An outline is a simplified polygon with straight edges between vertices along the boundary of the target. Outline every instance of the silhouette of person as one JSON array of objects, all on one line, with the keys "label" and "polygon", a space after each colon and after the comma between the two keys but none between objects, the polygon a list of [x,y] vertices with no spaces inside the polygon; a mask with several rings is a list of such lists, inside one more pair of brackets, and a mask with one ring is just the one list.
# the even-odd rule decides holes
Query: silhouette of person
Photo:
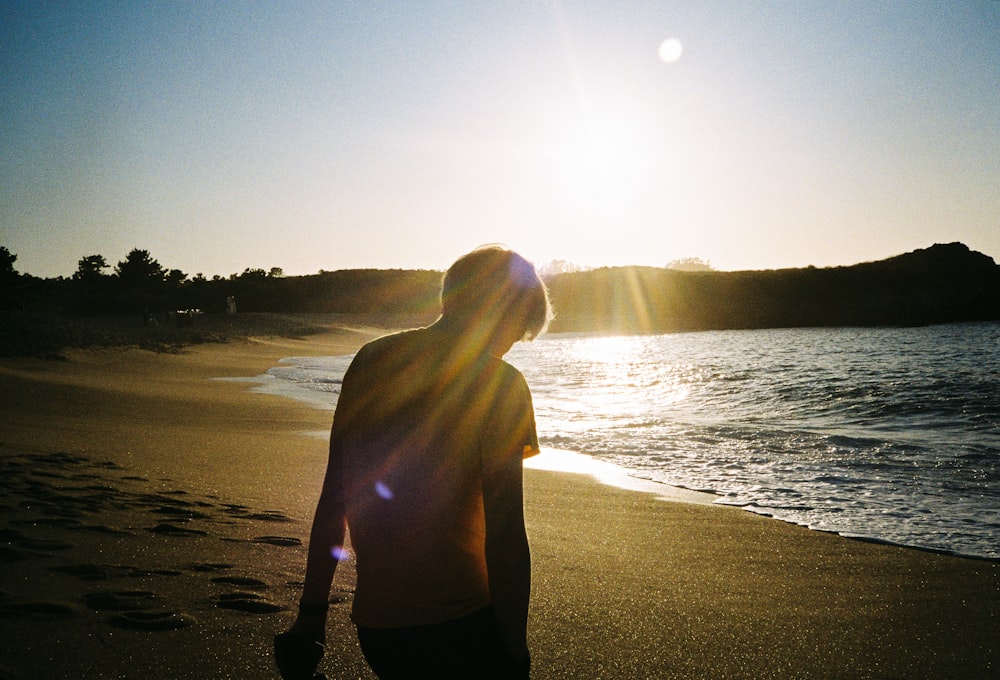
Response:
[{"label": "silhouette of person", "polygon": [[530,662],[526,636],[530,588],[530,556],[523,516],[522,459],[539,452],[529,388],[520,372],[501,359],[516,341],[537,337],[552,318],[546,289],[533,266],[514,251],[488,245],[459,258],[445,274],[441,292],[442,314],[433,325],[375,339],[359,351],[345,375],[332,426],[328,466],[311,533],[305,579],[298,615],[290,630],[275,637],[276,659],[285,679],[313,676],[322,652],[330,588],[339,560],[344,558],[345,529],[349,529],[358,580],[351,613],[365,659],[379,678],[528,678]]}]

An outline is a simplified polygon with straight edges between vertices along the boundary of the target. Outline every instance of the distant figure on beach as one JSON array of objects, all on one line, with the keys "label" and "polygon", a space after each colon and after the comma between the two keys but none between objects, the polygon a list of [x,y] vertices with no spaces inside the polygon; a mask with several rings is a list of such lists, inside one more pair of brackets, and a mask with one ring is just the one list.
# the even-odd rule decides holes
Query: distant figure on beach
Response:
[{"label": "distant figure on beach", "polygon": [[492,245],[463,256],[452,265],[443,279],[441,317],[431,326],[382,337],[360,349],[345,375],[331,430],[328,466],[311,533],[303,594],[295,624],[275,639],[276,660],[284,678],[312,677],[322,653],[331,584],[339,560],[345,559],[345,527],[349,527],[358,579],[351,614],[366,661],[380,678],[528,678],[530,662],[526,636],[530,586],[530,557],[523,516],[522,459],[539,452],[529,388],[520,372],[501,359],[516,341],[537,337],[552,317],[546,290],[534,267],[518,254]]}]

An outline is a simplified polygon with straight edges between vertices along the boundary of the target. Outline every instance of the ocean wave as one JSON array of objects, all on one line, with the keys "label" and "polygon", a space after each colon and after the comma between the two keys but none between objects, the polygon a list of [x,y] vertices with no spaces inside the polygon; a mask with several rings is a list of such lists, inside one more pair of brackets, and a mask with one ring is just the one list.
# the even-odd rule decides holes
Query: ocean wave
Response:
[{"label": "ocean wave", "polygon": [[[507,358],[524,373],[532,390],[542,446],[578,451],[632,470],[634,475],[674,486],[719,494],[719,501],[816,529],[945,552],[1000,559],[1000,372],[983,370],[1000,364],[1000,323],[901,329],[791,329],[700,333],[612,338],[555,335],[515,346]],[[281,382],[331,408],[351,357],[290,358],[271,371],[268,389]]]}]

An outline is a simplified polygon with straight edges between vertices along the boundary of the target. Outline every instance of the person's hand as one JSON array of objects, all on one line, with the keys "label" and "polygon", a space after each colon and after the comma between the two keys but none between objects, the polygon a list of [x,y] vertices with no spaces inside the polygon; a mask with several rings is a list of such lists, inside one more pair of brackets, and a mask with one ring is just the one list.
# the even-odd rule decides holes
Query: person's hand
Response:
[{"label": "person's hand", "polygon": [[323,677],[315,672],[324,653],[324,648],[321,642],[296,630],[294,625],[289,631],[276,635],[274,639],[274,653],[277,666],[283,680],[312,680]]},{"label": "person's hand", "polygon": [[294,622],[288,631],[306,639],[321,644],[325,643],[326,611],[303,611],[301,608]]},{"label": "person's hand", "polygon": [[513,656],[509,657],[507,665],[503,669],[503,677],[513,680],[526,680],[530,677],[531,659],[526,649],[523,655],[515,657]]}]

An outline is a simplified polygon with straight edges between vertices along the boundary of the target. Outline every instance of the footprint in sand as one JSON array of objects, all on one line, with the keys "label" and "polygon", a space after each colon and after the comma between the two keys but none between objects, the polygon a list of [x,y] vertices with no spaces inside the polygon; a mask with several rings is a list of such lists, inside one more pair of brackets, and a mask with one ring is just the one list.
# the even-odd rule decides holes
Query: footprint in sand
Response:
[{"label": "footprint in sand", "polygon": [[295,521],[279,511],[263,511],[249,514],[246,517],[251,520],[279,523],[290,523]]},{"label": "footprint in sand", "polygon": [[71,564],[69,565],[58,565],[49,567],[49,571],[63,573],[75,576],[82,580],[105,580],[109,578],[109,575],[105,569],[97,565],[91,564]]},{"label": "footprint in sand", "polygon": [[67,550],[75,546],[71,543],[55,539],[24,538],[17,541],[17,546],[23,549],[34,552],[47,552]]},{"label": "footprint in sand", "polygon": [[4,564],[14,562],[18,562],[26,560],[28,556],[25,552],[9,545],[0,546],[0,564]]},{"label": "footprint in sand", "polygon": [[227,570],[232,568],[235,565],[227,563],[194,563],[196,564],[191,564],[189,568],[194,571],[201,572],[214,572]]},{"label": "footprint in sand", "polygon": [[106,525],[79,525],[77,528],[82,531],[88,531],[88,532],[120,536],[131,535],[131,532],[114,528]]},{"label": "footprint in sand", "polygon": [[154,607],[158,599],[157,595],[151,591],[139,590],[122,590],[120,591],[97,591],[85,594],[83,598],[85,605],[92,610],[126,611],[133,611],[146,610]]},{"label": "footprint in sand", "polygon": [[260,614],[278,613],[285,610],[285,608],[266,599],[262,596],[256,593],[248,592],[234,592],[220,595],[216,605],[218,608],[228,609]]},{"label": "footprint in sand", "polygon": [[67,618],[76,617],[80,612],[76,606],[70,603],[58,601],[24,601],[22,602],[4,602],[0,607],[0,618],[11,616],[45,616],[59,618]]},{"label": "footprint in sand", "polygon": [[92,581],[105,580],[112,578],[139,578],[151,576],[164,576],[173,577],[182,575],[181,571],[170,569],[145,569],[129,565],[101,565],[85,563],[58,565],[49,567],[50,571],[68,574],[77,577],[82,580]]},{"label": "footprint in sand", "polygon": [[0,542],[12,542],[25,538],[23,532],[15,529],[0,529]]},{"label": "footprint in sand", "polygon": [[232,585],[252,589],[262,590],[269,588],[268,584],[260,580],[248,577],[226,576],[216,577],[211,579],[212,583]]},{"label": "footprint in sand", "polygon": [[81,526],[80,520],[67,517],[44,517],[40,518],[15,520],[11,522],[11,526],[21,526],[36,527],[40,526],[73,529]]},{"label": "footprint in sand", "polygon": [[162,523],[148,529],[150,532],[164,535],[181,536],[207,536],[208,532],[203,530],[191,529],[180,527],[167,523]]},{"label": "footprint in sand", "polygon": [[107,621],[110,625],[120,628],[138,631],[160,632],[176,630],[190,625],[195,622],[191,616],[182,613],[174,612],[125,611],[108,617]]},{"label": "footprint in sand", "polygon": [[91,610],[113,612],[106,620],[111,626],[138,631],[168,631],[186,627],[194,622],[193,618],[186,614],[170,611],[150,611],[158,606],[159,598],[156,593],[146,590],[102,590],[86,593],[82,598],[85,605]]},{"label": "footprint in sand", "polygon": [[290,547],[301,546],[302,542],[299,538],[280,536],[261,536],[253,539],[253,542],[285,547]]},{"label": "footprint in sand", "polygon": [[223,512],[236,518],[254,521],[262,521],[276,523],[290,523],[296,521],[283,513],[275,510],[255,511],[246,506],[237,504],[225,503],[222,504]]},{"label": "footprint in sand", "polygon": [[116,565],[113,568],[121,571],[123,576],[128,577],[133,577],[138,578],[150,576],[159,576],[172,577],[181,576],[183,572],[173,569],[146,569],[138,567],[126,565]]},{"label": "footprint in sand", "polygon": [[153,514],[164,515],[173,521],[184,522],[194,519],[209,519],[210,515],[190,508],[186,508],[171,506],[160,506],[149,511]]},{"label": "footprint in sand", "polygon": [[29,477],[35,477],[47,479],[58,479],[62,480],[66,479],[70,479],[72,478],[62,473],[58,473],[42,470],[32,470],[27,473]]}]

